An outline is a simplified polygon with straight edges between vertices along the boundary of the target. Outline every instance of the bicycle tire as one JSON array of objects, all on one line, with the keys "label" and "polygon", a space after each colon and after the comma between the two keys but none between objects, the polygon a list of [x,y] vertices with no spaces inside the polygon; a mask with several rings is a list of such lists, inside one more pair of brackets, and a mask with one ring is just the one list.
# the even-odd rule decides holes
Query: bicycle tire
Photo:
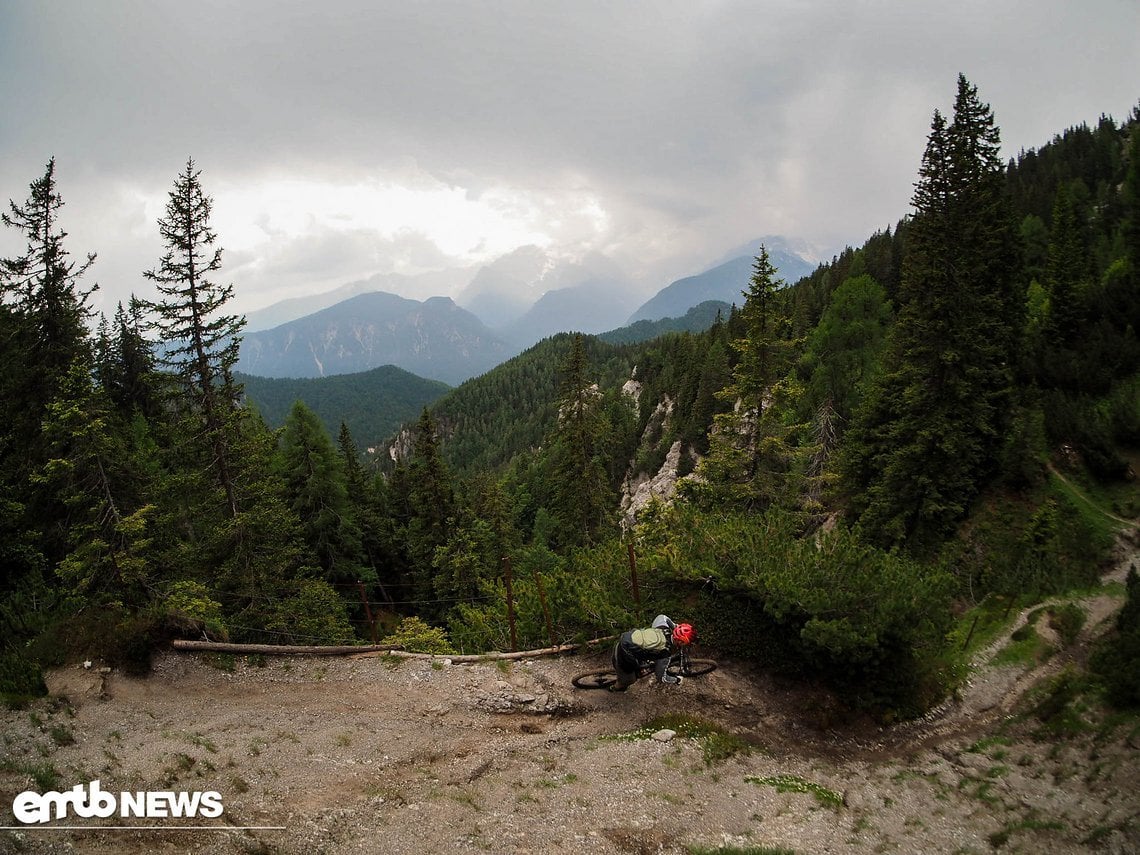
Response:
[{"label": "bicycle tire", "polygon": [[689,658],[685,664],[681,671],[682,676],[689,677],[695,677],[704,675],[710,673],[718,667],[718,663],[714,660],[709,659]]},{"label": "bicycle tire", "polygon": [[618,682],[615,673],[611,670],[598,670],[582,673],[577,675],[572,678],[572,683],[575,687],[583,689],[607,689]]}]

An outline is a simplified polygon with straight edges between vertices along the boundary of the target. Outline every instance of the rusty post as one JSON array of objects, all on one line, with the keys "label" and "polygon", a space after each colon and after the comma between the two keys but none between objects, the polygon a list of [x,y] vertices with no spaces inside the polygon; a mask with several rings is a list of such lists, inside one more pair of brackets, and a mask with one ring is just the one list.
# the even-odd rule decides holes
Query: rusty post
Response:
[{"label": "rusty post", "polygon": [[517,652],[517,636],[512,585],[512,568],[509,556],[504,556],[502,560],[505,567],[504,578],[507,600],[507,607],[511,647],[510,652]]},{"label": "rusty post", "polygon": [[543,612],[551,648],[557,646],[554,635],[551,616],[541,578],[536,568],[534,569],[534,576]]},{"label": "rusty post", "polygon": [[634,547],[631,541],[627,545],[628,557],[632,587],[633,598],[636,605],[640,606],[641,604],[637,574]]},{"label": "rusty post", "polygon": [[365,589],[362,581],[357,580],[356,584],[359,592],[369,626],[372,642],[374,645],[378,643],[375,621],[368,602]]},{"label": "rusty post", "polygon": [[980,618],[980,614],[975,616],[968,634],[962,648],[963,651],[967,650],[971,641]]}]

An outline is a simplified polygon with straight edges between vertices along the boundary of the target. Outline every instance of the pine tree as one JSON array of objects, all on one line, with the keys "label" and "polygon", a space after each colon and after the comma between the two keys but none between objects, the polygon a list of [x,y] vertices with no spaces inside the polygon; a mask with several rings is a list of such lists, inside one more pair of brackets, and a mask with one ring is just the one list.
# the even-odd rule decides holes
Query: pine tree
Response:
[{"label": "pine tree", "polygon": [[1134,109],[1130,124],[1126,157],[1128,165],[1122,190],[1123,212],[1121,227],[1121,236],[1128,268],[1131,301],[1125,318],[1132,325],[1134,331],[1140,329],[1140,309],[1135,298],[1140,295],[1140,106]]},{"label": "pine tree", "polygon": [[558,419],[549,441],[549,455],[553,473],[554,507],[549,508],[559,523],[560,542],[564,545],[590,544],[613,521],[616,496],[606,469],[608,445],[612,437],[603,410],[603,397],[596,383],[590,381],[583,337],[576,334],[571,341],[571,346],[559,369]]},{"label": "pine tree", "polygon": [[849,420],[858,407],[864,391],[880,368],[882,352],[891,320],[891,305],[882,286],[867,274],[847,280],[834,291],[819,323],[808,339],[806,351],[800,362],[801,371],[807,379],[807,392],[803,403],[814,411],[826,403],[834,412],[840,422]]},{"label": "pine tree", "polygon": [[936,111],[916,186],[899,297],[900,312],[888,345],[884,371],[860,412],[848,442],[847,478],[864,531],[882,543],[908,543],[920,549],[934,546],[950,532],[994,470],[1008,415],[1015,351],[1023,324],[1024,300],[1016,285],[1016,253],[1003,189],[998,132],[988,106],[978,101],[976,89],[960,76],[954,119],[950,126]]},{"label": "pine tree", "polygon": [[34,479],[51,490],[67,511],[59,535],[67,550],[56,570],[73,595],[140,605],[146,602],[154,583],[153,564],[148,553],[151,542],[147,526],[155,506],[143,502],[148,484],[128,436],[99,388],[94,385],[88,371],[78,364],[72,370],[57,400],[48,405],[43,431],[49,447],[49,459]]},{"label": "pine tree", "polygon": [[1082,319],[1082,292],[1088,283],[1090,269],[1086,237],[1077,207],[1066,184],[1060,184],[1056,195],[1048,250],[1045,280],[1051,307],[1048,328],[1051,346],[1065,347],[1071,344]]},{"label": "pine tree", "polygon": [[48,404],[58,397],[75,363],[90,368],[93,356],[86,323],[90,313],[88,300],[95,287],[86,288],[79,282],[94,262],[94,255],[89,255],[81,265],[71,261],[63,243],[67,235],[58,223],[63,202],[55,183],[55,159],[50,160],[42,177],[31,182],[28,199],[22,204],[9,202],[9,211],[0,215],[3,224],[23,235],[26,247],[23,255],[0,260],[0,301],[7,307],[3,325],[5,352],[3,408],[4,426],[11,437],[5,471],[28,473],[43,463],[40,426]]},{"label": "pine tree", "polygon": [[717,396],[733,404],[733,411],[716,415],[708,455],[697,468],[701,479],[685,486],[684,494],[707,507],[724,502],[750,509],[762,509],[790,498],[789,481],[796,455],[789,441],[793,428],[783,417],[800,394],[799,386],[788,374],[796,342],[791,336],[791,322],[779,290],[784,286],[763,245],[757,257],[742,308],[730,320],[729,329],[737,328],[739,332],[730,345],[738,358],[729,383]]},{"label": "pine tree", "polygon": [[435,550],[447,543],[456,511],[456,500],[450,476],[440,454],[436,426],[428,410],[424,408],[416,427],[414,449],[407,473],[407,501],[408,519],[404,531],[404,537],[415,597],[421,604],[418,613],[435,617],[443,612],[436,602],[434,575]]},{"label": "pine tree", "polygon": [[279,466],[284,479],[286,500],[301,521],[304,539],[317,557],[326,581],[343,583],[363,580],[361,535],[348,495],[346,479],[340,458],[317,415],[299,399],[294,405],[282,430],[279,454]]},{"label": "pine tree", "polygon": [[143,274],[155,283],[163,299],[156,302],[142,300],[139,304],[153,313],[151,328],[158,333],[163,345],[158,361],[176,374],[181,381],[183,400],[193,404],[192,418],[200,422],[208,447],[208,460],[225,495],[229,515],[236,518],[240,509],[233,445],[237,428],[237,401],[241,390],[232,378],[232,367],[236,363],[244,319],[223,312],[233,293],[232,285],[219,285],[209,278],[221,268],[222,249],[214,247],[216,236],[209,225],[213,201],[203,193],[199,172],[191,158],[169,194],[165,216],[157,222],[167,249],[157,267]]},{"label": "pine tree", "polygon": [[338,443],[347,481],[348,496],[361,533],[361,541],[367,578],[374,579],[383,598],[390,603],[394,602],[393,591],[400,583],[403,565],[396,536],[396,524],[391,507],[391,489],[381,474],[370,478],[361,461],[356,444],[347,425],[342,421],[338,436]]}]

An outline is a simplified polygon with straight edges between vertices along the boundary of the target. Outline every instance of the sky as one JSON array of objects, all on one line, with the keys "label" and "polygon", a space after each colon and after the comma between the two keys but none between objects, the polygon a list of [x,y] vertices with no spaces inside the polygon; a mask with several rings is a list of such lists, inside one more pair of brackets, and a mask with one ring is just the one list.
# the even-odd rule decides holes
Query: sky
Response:
[{"label": "sky", "polygon": [[[994,110],[1006,157],[1040,146],[1067,128],[1107,114],[1122,122],[1140,103],[1140,4],[1134,0],[958,0],[951,2],[708,0],[520,0],[516,2],[397,0],[90,0],[86,2],[2,1],[0,9],[0,200],[21,202],[53,156],[68,250],[77,260],[95,252],[93,307],[109,314],[131,294],[156,296],[143,276],[165,252],[156,226],[176,177],[192,157],[214,205],[211,222],[225,255],[217,280],[235,286],[234,310],[248,311],[378,274],[455,270],[454,291],[481,265],[523,246],[540,246],[554,263],[602,255],[645,295],[723,260],[727,251],[766,234],[804,241],[823,260],[905,216],[934,110],[950,114],[960,72]],[[0,255],[19,254],[23,240],[4,229]]]}]

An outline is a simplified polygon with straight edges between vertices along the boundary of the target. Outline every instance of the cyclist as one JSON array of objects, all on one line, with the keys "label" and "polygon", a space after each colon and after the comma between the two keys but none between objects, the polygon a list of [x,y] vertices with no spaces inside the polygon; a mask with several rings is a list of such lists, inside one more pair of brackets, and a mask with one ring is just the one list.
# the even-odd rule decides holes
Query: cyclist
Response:
[{"label": "cyclist", "polygon": [[641,676],[641,669],[649,667],[652,663],[658,681],[663,684],[681,684],[681,677],[669,675],[666,670],[676,646],[690,644],[694,635],[692,626],[685,623],[678,624],[664,614],[656,616],[650,628],[627,631],[618,639],[613,652],[612,663],[618,678],[616,684],[610,687],[610,691],[624,691]]}]

